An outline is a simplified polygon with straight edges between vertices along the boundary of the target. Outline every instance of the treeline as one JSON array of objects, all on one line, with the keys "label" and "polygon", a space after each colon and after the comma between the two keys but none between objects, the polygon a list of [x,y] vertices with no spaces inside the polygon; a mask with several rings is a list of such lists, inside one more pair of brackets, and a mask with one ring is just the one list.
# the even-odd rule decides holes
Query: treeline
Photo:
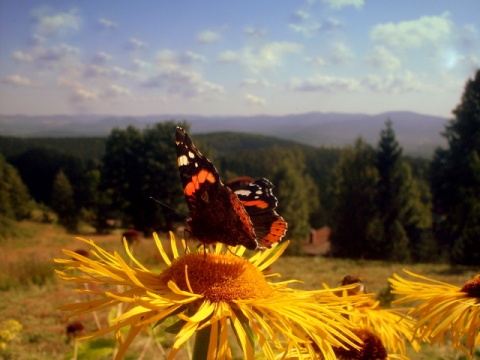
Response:
[{"label": "treeline", "polygon": [[47,149],[56,152],[74,156],[84,161],[87,161],[93,159],[101,159],[105,150],[105,137],[78,137],[60,138],[56,137],[46,138],[23,138],[7,136],[3,137],[0,136],[0,147],[1,151],[6,158],[21,154],[32,149]]},{"label": "treeline", "polygon": [[[480,70],[466,85],[462,99],[444,133],[448,143],[448,149],[438,149],[432,161],[405,157],[396,138],[393,124],[387,119],[376,146],[367,145],[360,137],[352,146],[343,149],[319,148],[294,144],[286,140],[274,140],[265,136],[228,133],[207,134],[192,137],[196,145],[217,167],[225,182],[239,176],[267,177],[276,185],[275,193],[279,200],[278,212],[289,222],[290,253],[297,254],[311,230],[326,225],[332,227],[331,252],[332,256],[400,261],[436,261],[447,260],[459,264],[480,264]],[[113,130],[107,139],[97,141],[96,154],[102,153],[101,158],[75,156],[52,148],[30,149],[0,159],[0,215],[20,220],[28,217],[34,201],[55,212],[59,222],[72,232],[76,232],[80,221],[88,222],[100,233],[109,232],[112,219],[120,220],[122,225],[146,232],[169,230],[182,223],[188,212],[179,180],[174,141],[175,126],[180,125],[189,130],[188,124],[169,121],[141,130],[132,126]]]}]

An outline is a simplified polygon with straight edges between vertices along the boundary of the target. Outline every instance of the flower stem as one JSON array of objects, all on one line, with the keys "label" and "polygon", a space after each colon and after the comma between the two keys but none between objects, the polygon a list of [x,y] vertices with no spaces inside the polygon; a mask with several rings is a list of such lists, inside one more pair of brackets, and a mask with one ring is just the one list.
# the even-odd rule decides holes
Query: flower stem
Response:
[{"label": "flower stem", "polygon": [[197,331],[196,334],[194,347],[192,356],[192,360],[207,360],[208,353],[209,341],[211,333],[211,326],[207,326],[201,330]]}]

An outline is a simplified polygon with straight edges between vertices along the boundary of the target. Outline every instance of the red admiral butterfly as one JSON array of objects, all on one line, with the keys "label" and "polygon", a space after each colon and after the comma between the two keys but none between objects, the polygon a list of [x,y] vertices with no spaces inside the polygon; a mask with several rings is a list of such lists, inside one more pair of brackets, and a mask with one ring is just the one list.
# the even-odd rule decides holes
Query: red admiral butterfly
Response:
[{"label": "red admiral butterfly", "polygon": [[287,222],[275,212],[277,201],[272,192],[273,184],[266,179],[259,179],[241,188],[234,192],[221,182],[218,172],[212,163],[196,149],[189,137],[181,127],[176,127],[176,139],[177,159],[184,192],[190,212],[191,217],[186,220],[186,232],[190,233],[193,237],[207,244],[219,242],[232,246],[241,245],[252,250],[269,248],[274,244],[280,241],[287,231]]}]

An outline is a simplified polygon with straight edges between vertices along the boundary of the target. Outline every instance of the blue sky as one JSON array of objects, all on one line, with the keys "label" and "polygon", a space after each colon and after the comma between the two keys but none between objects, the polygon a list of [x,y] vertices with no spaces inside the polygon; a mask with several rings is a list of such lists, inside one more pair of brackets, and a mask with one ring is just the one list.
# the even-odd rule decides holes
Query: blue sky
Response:
[{"label": "blue sky", "polygon": [[0,114],[37,115],[90,113],[124,115],[173,114],[229,115],[271,114],[278,115],[316,111],[376,114],[387,111],[405,110],[449,117],[453,108],[459,103],[465,82],[480,66],[480,2],[476,0],[410,0],[398,1],[376,0],[326,0],[164,1],[88,0],[80,1],[58,0],[0,0]]}]

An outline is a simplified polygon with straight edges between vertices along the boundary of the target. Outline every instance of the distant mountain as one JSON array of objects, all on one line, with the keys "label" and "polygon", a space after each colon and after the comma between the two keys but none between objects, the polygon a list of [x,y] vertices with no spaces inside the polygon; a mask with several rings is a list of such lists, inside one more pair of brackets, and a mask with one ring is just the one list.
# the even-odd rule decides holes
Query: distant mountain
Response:
[{"label": "distant mountain", "polygon": [[431,156],[435,147],[445,146],[445,141],[441,134],[448,119],[440,117],[402,111],[395,111],[375,115],[313,112],[309,113],[278,116],[259,115],[255,116],[221,116],[175,115],[169,114],[132,117],[126,117],[98,115],[67,115],[45,116],[0,115],[0,135],[26,137],[61,137],[106,136],[115,127],[124,128],[130,125],[142,128],[155,123],[170,120],[185,120],[191,123],[191,133],[204,133],[225,131],[255,133],[273,136],[315,146],[330,146],[339,147],[352,144],[356,137],[361,136],[368,142],[374,144],[378,141],[379,134],[387,119],[392,120],[397,138],[407,154],[427,156]]}]

